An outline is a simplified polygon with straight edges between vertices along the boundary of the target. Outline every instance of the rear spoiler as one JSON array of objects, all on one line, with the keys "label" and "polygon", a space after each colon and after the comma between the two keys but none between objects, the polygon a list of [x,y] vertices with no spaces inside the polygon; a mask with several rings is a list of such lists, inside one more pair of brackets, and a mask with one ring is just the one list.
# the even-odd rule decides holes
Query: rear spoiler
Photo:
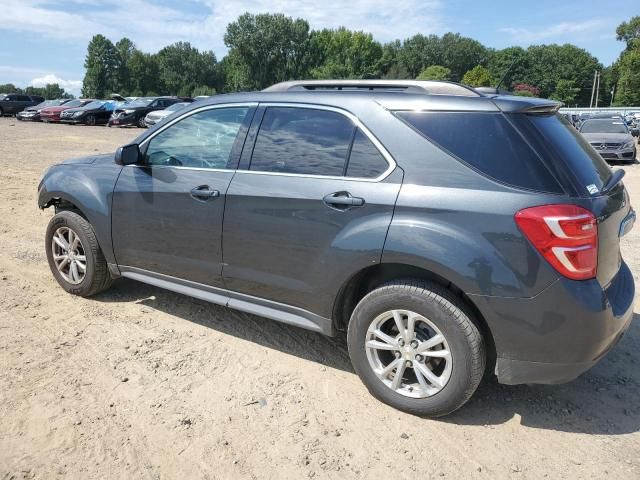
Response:
[{"label": "rear spoiler", "polygon": [[565,104],[552,100],[526,97],[512,96],[497,96],[490,99],[502,111],[512,113],[543,114],[554,114]]}]

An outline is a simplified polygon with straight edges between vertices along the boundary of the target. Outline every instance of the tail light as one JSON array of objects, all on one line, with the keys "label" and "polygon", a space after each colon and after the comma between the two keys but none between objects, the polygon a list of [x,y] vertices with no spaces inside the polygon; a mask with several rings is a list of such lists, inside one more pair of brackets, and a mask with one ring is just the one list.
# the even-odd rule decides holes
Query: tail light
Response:
[{"label": "tail light", "polygon": [[558,272],[571,279],[580,280],[590,279],[596,277],[598,239],[596,219],[592,212],[575,205],[561,205],[547,205],[528,208],[518,211],[515,216],[515,220],[519,228],[533,245]]}]

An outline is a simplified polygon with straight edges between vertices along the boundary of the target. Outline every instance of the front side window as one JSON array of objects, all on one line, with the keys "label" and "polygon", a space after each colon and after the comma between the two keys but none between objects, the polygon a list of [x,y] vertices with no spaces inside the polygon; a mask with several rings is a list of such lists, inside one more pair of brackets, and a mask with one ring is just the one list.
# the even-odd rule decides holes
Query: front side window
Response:
[{"label": "front side window", "polygon": [[309,108],[283,107],[268,107],[265,112],[256,140],[249,170],[255,171],[333,176],[342,176],[355,128],[350,119],[336,112]]},{"label": "front side window", "polygon": [[233,146],[239,131],[250,107],[230,107],[211,109],[195,113],[175,123],[151,139],[146,150],[145,158],[148,165],[163,166],[177,166],[199,168],[226,169]]}]

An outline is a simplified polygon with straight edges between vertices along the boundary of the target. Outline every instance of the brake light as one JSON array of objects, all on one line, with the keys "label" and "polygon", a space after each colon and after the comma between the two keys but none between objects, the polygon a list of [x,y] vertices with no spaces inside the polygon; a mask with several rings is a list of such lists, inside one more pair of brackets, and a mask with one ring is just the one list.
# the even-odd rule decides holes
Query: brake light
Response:
[{"label": "brake light", "polygon": [[598,239],[596,219],[593,213],[581,207],[574,205],[561,205],[547,205],[528,208],[518,211],[515,216],[515,220],[519,228],[533,245],[556,270],[566,277],[577,280],[595,278],[597,270],[597,255]]}]

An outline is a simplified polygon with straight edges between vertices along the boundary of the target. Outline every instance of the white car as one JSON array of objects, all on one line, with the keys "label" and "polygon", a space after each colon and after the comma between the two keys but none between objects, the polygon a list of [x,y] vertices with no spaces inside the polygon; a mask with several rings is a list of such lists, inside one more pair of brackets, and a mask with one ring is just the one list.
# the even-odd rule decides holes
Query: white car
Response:
[{"label": "white car", "polygon": [[176,111],[181,109],[191,104],[188,102],[178,102],[180,103],[175,103],[166,108],[162,110],[158,110],[150,112],[145,116],[144,121],[147,127],[151,127]]}]

